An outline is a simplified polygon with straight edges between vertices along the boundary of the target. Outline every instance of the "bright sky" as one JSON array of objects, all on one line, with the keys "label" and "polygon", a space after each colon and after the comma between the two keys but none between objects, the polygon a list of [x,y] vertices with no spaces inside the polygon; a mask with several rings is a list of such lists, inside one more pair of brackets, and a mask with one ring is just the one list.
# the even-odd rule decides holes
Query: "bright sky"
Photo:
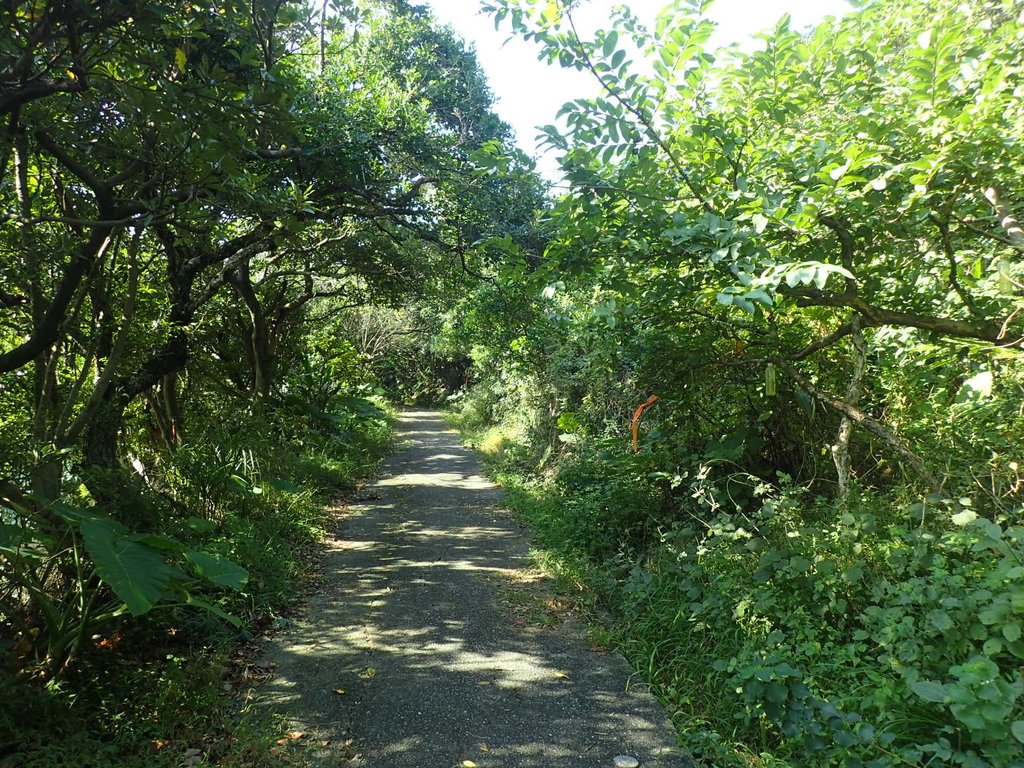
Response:
[{"label": "bright sky", "polygon": [[[536,126],[555,123],[555,115],[564,103],[574,98],[594,96],[598,86],[591,75],[537,61],[538,45],[511,38],[507,21],[496,32],[491,16],[480,12],[480,0],[425,0],[442,22],[450,24],[464,38],[473,45],[497,99],[497,112],[515,131],[519,146],[530,155],[538,156],[535,142]],[[720,27],[710,47],[718,47],[737,42],[749,45],[755,33],[772,27],[784,13],[791,14],[793,29],[812,26],[828,15],[840,16],[851,9],[846,0],[715,0],[708,14]],[[581,31],[608,27],[611,8],[621,4],[623,0],[584,0],[574,16]],[[666,0],[633,0],[628,4],[634,14],[650,27]],[[555,163],[553,157],[540,161],[540,169],[546,176],[553,177]]]}]

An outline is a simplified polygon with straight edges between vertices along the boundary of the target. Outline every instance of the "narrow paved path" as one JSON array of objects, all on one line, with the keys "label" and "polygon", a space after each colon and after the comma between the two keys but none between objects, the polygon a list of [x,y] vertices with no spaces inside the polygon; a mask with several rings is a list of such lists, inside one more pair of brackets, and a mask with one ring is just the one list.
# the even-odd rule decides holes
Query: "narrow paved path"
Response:
[{"label": "narrow paved path", "polygon": [[262,702],[285,714],[317,744],[306,764],[320,768],[456,768],[468,760],[482,768],[610,767],[617,755],[635,756],[643,767],[680,768],[688,764],[675,750],[675,736],[664,712],[617,655],[595,653],[571,619],[551,628],[522,621],[502,598],[503,584],[514,583],[528,567],[528,542],[522,527],[496,509],[501,492],[483,477],[477,460],[435,412],[413,411],[403,413],[399,430],[405,446],[389,460],[382,478],[369,488],[366,501],[346,515],[326,557],[323,587],[310,603],[302,621],[272,641],[267,657],[276,663],[276,677],[261,690]]}]

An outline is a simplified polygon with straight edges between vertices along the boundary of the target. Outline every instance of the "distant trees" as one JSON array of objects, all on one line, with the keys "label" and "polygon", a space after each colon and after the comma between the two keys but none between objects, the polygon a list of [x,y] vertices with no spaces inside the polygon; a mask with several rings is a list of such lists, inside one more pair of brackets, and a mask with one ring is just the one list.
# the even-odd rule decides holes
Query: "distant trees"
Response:
[{"label": "distant trees", "polygon": [[[491,98],[471,51],[423,11],[403,3],[270,1],[203,4],[57,0],[8,3],[0,10],[0,171],[0,485],[1,521],[25,532],[25,547],[35,534],[66,537],[68,519],[45,514],[48,505],[73,495],[81,507],[118,520],[130,530],[159,530],[175,506],[160,476],[177,450],[229,413],[242,421],[311,391],[304,376],[316,362],[353,382],[367,380],[344,337],[344,311],[377,301],[392,305],[426,293],[440,277],[459,281],[472,243],[501,230],[491,217],[470,220],[463,212],[482,211],[481,194],[501,195],[502,181],[483,182],[469,173],[472,154],[487,145],[510,151],[508,128],[491,112]],[[0,583],[27,563],[0,558]]]}]

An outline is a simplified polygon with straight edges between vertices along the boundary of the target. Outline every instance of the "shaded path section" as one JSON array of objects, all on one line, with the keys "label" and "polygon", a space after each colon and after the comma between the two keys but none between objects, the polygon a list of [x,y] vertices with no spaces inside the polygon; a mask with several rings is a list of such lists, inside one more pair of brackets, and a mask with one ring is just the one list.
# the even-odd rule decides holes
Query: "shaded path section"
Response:
[{"label": "shaded path section", "polygon": [[596,655],[571,620],[555,628],[525,626],[497,599],[496,586],[529,567],[528,542],[521,526],[496,511],[501,492],[484,478],[477,459],[433,411],[408,411],[401,416],[400,431],[406,446],[391,458],[382,477],[370,488],[369,499],[345,516],[326,556],[323,589],[311,601],[303,621],[272,641],[266,655],[276,663],[276,677],[261,690],[261,700],[325,743],[310,756],[309,766],[385,768],[455,768],[469,759],[481,768],[557,768],[561,766],[612,766],[615,755],[634,755],[644,767],[680,768],[688,764],[675,749],[675,735],[664,712],[617,655]]}]

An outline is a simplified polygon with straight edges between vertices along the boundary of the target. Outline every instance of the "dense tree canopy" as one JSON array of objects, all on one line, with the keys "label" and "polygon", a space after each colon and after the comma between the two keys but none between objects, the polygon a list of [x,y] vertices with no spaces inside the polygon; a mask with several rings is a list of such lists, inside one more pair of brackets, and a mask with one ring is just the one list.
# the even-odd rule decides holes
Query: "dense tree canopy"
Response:
[{"label": "dense tree canopy", "polygon": [[[541,193],[470,173],[474,152],[512,152],[508,128],[491,111],[491,96],[470,50],[422,9],[400,2],[296,1],[172,3],[56,1],[6,3],[0,10],[0,170],[0,604],[4,667],[47,680],[73,671],[75,658],[127,614],[141,616],[157,605],[199,607],[238,624],[222,607],[257,609],[298,553],[268,563],[257,541],[272,552],[301,539],[300,480],[314,461],[344,468],[325,487],[352,480],[381,424],[382,412],[365,398],[373,388],[372,359],[358,344],[358,313],[386,312],[468,279],[475,243],[507,231],[484,212],[508,199],[510,209]],[[237,590],[236,598],[216,597],[218,587]],[[416,379],[407,369],[396,388]]]}]

